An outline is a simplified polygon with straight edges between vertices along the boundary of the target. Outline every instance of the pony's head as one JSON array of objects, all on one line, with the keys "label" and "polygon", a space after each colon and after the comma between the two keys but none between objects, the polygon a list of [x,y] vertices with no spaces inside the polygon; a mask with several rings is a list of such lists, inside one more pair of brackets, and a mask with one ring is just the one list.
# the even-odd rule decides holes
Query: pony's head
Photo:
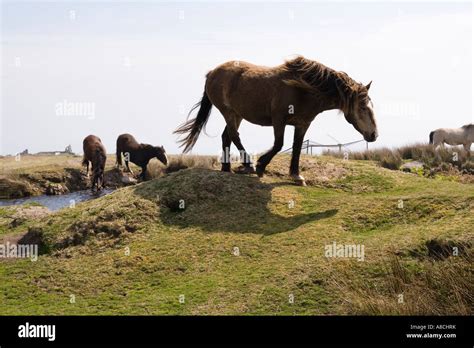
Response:
[{"label": "pony's head", "polygon": [[93,182],[92,188],[96,187],[97,191],[100,191],[103,187],[104,189],[104,171],[102,168],[98,168],[94,173]]},{"label": "pony's head", "polygon": [[290,86],[296,87],[310,93],[316,94],[318,99],[324,104],[324,99],[330,95],[335,97],[335,100],[330,102],[326,100],[326,104],[330,105],[332,109],[340,109],[344,114],[347,121],[353,125],[355,129],[361,133],[366,141],[372,142],[375,141],[378,135],[372,104],[368,94],[371,83],[365,86],[355,81],[344,72],[331,69],[318,62],[299,56],[292,60],[288,61],[284,64],[284,70],[292,74],[291,78],[286,79],[282,82]]},{"label": "pony's head", "polygon": [[166,152],[163,146],[155,146],[154,148],[153,146],[154,152],[154,156],[165,165],[169,164],[168,163],[168,159],[166,153]]},{"label": "pony's head", "polygon": [[342,110],[347,121],[354,126],[357,131],[362,134],[365,140],[369,142],[373,142],[377,139],[378,135],[377,127],[374,114],[373,105],[368,93],[372,81],[366,86],[358,83],[348,88],[347,86],[337,85],[342,102],[341,110]]},{"label": "pony's head", "polygon": [[98,150],[97,149],[95,158],[93,162],[93,177],[92,189],[93,191],[95,187],[99,192],[105,186],[104,183],[104,172],[106,159],[106,155]]}]

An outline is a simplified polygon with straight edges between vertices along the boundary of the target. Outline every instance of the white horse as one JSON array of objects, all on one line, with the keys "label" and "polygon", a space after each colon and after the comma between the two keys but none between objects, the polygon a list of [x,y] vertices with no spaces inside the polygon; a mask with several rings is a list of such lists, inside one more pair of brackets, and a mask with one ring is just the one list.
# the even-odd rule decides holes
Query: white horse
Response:
[{"label": "white horse", "polygon": [[430,144],[434,144],[435,148],[445,143],[451,145],[463,145],[469,156],[470,150],[471,145],[474,141],[474,124],[468,124],[458,128],[442,128],[432,131],[429,136],[430,140]]}]

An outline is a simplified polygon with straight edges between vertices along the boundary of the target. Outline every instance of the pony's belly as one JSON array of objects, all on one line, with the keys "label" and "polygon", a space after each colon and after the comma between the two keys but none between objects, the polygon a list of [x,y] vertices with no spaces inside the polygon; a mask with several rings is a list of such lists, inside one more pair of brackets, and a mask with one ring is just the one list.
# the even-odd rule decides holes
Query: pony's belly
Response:
[{"label": "pony's belly", "polygon": [[251,119],[245,119],[248,121],[254,124],[262,126],[272,126],[272,122],[270,118],[268,119],[255,119],[249,120]]},{"label": "pony's belly", "polygon": [[262,115],[262,113],[256,112],[251,112],[247,111],[249,112],[239,112],[239,115],[245,120],[253,124],[259,125],[262,126],[272,126],[272,119],[270,116]]}]

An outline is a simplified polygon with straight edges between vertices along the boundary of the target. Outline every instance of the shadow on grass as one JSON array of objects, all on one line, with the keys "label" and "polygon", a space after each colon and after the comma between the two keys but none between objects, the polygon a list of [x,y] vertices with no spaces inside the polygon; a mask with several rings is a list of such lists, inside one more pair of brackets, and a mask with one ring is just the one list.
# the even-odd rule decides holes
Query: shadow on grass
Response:
[{"label": "shadow on grass", "polygon": [[183,228],[196,227],[208,232],[225,232],[254,233],[269,235],[293,230],[303,224],[331,217],[337,213],[337,209],[330,209],[307,213],[298,213],[295,208],[291,209],[286,201],[281,199],[272,202],[272,192],[277,186],[288,185],[288,183],[263,183],[257,177],[227,173],[201,168],[192,168],[173,173],[162,178],[148,182],[134,188],[134,193],[143,198],[160,203],[160,220],[166,225],[177,226]]}]

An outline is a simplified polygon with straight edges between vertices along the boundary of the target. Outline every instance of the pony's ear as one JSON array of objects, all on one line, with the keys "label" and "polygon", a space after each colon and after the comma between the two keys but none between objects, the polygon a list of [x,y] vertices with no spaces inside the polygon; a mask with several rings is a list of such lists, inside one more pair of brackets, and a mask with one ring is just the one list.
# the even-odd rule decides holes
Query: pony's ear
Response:
[{"label": "pony's ear", "polygon": [[365,86],[368,92],[368,90],[369,90],[372,83],[372,81],[371,81]]}]

